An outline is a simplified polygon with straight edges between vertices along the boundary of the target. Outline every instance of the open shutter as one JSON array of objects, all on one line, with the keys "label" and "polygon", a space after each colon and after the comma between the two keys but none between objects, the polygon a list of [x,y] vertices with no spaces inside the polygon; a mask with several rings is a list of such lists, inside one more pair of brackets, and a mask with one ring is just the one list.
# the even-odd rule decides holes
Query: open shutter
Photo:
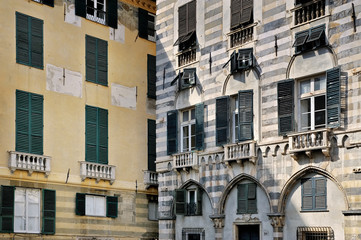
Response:
[{"label": "open shutter", "polygon": [[0,226],[0,231],[2,232],[6,232],[8,233],[13,232],[14,226],[13,227],[14,213],[14,192],[15,188],[12,186],[1,186],[1,205]]},{"label": "open shutter", "polygon": [[76,205],[75,212],[76,210],[76,215],[79,215],[84,216],[85,214],[85,198],[86,194],[82,193],[76,193]]},{"label": "open shutter", "polygon": [[43,69],[43,21],[35,18],[31,18],[31,38],[30,42],[31,46],[30,45],[31,51],[31,63],[30,65],[37,68]]},{"label": "open shutter", "polygon": [[117,29],[118,23],[118,15],[117,17],[118,9],[118,0],[108,0],[107,3],[107,8],[106,12],[107,16],[107,25],[113,28]]},{"label": "open shutter", "polygon": [[187,20],[188,13],[187,4],[184,5],[180,7],[179,6],[178,13],[178,36],[181,37],[186,36],[188,32],[187,33],[188,18]]},{"label": "open shutter", "polygon": [[194,0],[187,4],[188,10],[188,25],[187,34],[192,33],[190,32],[196,31],[196,1]]},{"label": "open shutter", "polygon": [[85,155],[86,161],[91,162],[97,162],[97,108],[90,106],[86,106],[86,148]]},{"label": "open shutter", "polygon": [[196,128],[196,149],[198,150],[202,150],[204,146],[204,104],[199,104],[195,106]]},{"label": "open shutter", "polygon": [[156,169],[155,160],[156,162],[156,121],[154,120],[148,119],[148,161],[148,170],[155,171]]},{"label": "open shutter", "polygon": [[185,215],[186,213],[186,190],[184,189],[176,189],[175,192],[175,210],[176,214],[180,214]]},{"label": "open shutter", "polygon": [[334,68],[327,71],[326,74],[327,81],[326,86],[326,90],[327,98],[326,96],[327,106],[327,127],[333,128],[341,126],[340,125],[340,107],[341,103],[340,88],[340,74],[341,76],[340,68]]},{"label": "open shutter", "polygon": [[325,28],[325,25],[320,25],[322,26],[318,26],[310,29],[310,33],[308,38],[307,41],[307,42],[311,42],[319,40],[324,32]]},{"label": "open shutter", "polygon": [[107,83],[108,71],[108,45],[107,41],[105,41],[100,39],[96,39],[97,45],[97,68],[96,66],[97,73],[96,77],[97,81],[97,83],[102,85],[107,86],[108,82]]},{"label": "open shutter", "polygon": [[202,197],[203,193],[202,189],[198,188],[197,191],[197,198],[196,213],[194,214],[198,215],[202,215]]},{"label": "open shutter", "polygon": [[53,7],[54,7],[54,0],[43,0],[43,4]]},{"label": "open shutter", "polygon": [[239,26],[241,17],[241,8],[242,0],[231,0],[231,29],[233,29]]},{"label": "open shutter", "polygon": [[242,5],[240,17],[240,23],[238,24],[244,24],[248,23],[252,20],[253,10],[253,0],[242,0]]},{"label": "open shutter", "polygon": [[256,193],[257,185],[254,183],[250,183],[248,184],[247,185],[248,189],[247,191],[248,195],[247,198],[248,200],[247,213],[257,213],[257,202]]},{"label": "open shutter", "polygon": [[30,38],[30,31],[29,33],[30,26],[30,18],[27,16],[18,12],[16,12],[16,59],[17,63],[19,63],[29,65],[30,61],[30,48],[29,44]]},{"label": "open shutter", "polygon": [[43,189],[43,209],[42,218],[43,216],[42,233],[45,234],[55,234],[56,204],[56,194],[55,190],[53,190]]},{"label": "open shutter", "polygon": [[167,113],[167,154],[170,155],[177,152],[177,147],[178,149],[177,142],[177,132],[178,112],[175,110]]},{"label": "open shutter", "polygon": [[106,208],[107,210],[106,215],[107,217],[116,218],[118,217],[118,197],[114,196],[107,196],[106,198],[107,204]]},{"label": "open shutter", "polygon": [[86,81],[96,83],[97,79],[96,77],[97,65],[97,53],[96,42],[96,38],[86,35]]},{"label": "open shutter", "polygon": [[86,16],[86,1],[84,0],[75,0],[75,15],[85,18]]},{"label": "open shutter", "polygon": [[29,146],[30,140],[29,141],[30,136],[30,93],[25,92],[17,90],[16,93],[16,151],[29,153],[30,151],[30,144]]},{"label": "open shutter", "polygon": [[156,57],[148,54],[147,57],[147,95],[149,98],[156,99]]},{"label": "open shutter", "polygon": [[141,8],[138,8],[138,33],[140,38],[148,39],[148,12],[145,10]]},{"label": "open shutter", "polygon": [[233,52],[230,57],[230,71],[232,75],[234,73],[237,72],[238,68],[237,58],[238,54],[236,51],[233,51]]},{"label": "open shutter", "polygon": [[302,182],[302,210],[312,210],[313,208],[313,188],[312,179],[302,179],[301,184]]},{"label": "open shutter", "polygon": [[237,213],[240,214],[247,213],[247,206],[248,202],[247,195],[248,193],[247,188],[247,184],[239,184],[237,187]]},{"label": "open shutter", "polygon": [[253,139],[253,91],[251,90],[249,91],[239,91],[238,95],[239,107],[239,111],[238,109],[239,115],[239,131],[240,141],[249,140]]},{"label": "open shutter", "polygon": [[98,108],[98,158],[98,163],[104,164],[108,164],[108,111],[104,109]]},{"label": "open shutter", "polygon": [[30,152],[36,154],[42,155],[43,153],[43,95],[31,94],[31,110],[30,121],[31,125],[30,130]]},{"label": "open shutter", "polygon": [[216,144],[217,146],[222,145],[227,143],[228,139],[228,131],[229,111],[229,97],[228,96],[226,97],[217,98],[216,101]]},{"label": "open shutter", "polygon": [[277,83],[277,91],[278,97],[277,95],[278,103],[278,119],[279,135],[285,135],[288,133],[293,131],[294,127],[294,116],[293,118],[294,112],[294,82],[293,79],[291,79]]},{"label": "open shutter", "polygon": [[327,208],[326,197],[326,179],[324,178],[315,178],[314,180],[315,198],[315,209],[325,209]]}]

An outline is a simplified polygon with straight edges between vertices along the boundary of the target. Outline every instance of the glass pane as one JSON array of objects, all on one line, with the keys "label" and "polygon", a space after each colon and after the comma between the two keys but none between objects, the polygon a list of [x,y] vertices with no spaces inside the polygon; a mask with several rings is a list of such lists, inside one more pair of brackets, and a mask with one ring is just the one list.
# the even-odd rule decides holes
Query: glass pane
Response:
[{"label": "glass pane", "polygon": [[183,120],[181,121],[185,122],[189,120],[189,112],[188,111],[184,111],[183,114]]},{"label": "glass pane", "polygon": [[188,143],[189,143],[188,138],[183,138],[183,151],[188,151],[189,146]]},{"label": "glass pane", "polygon": [[314,90],[316,91],[318,90],[322,90],[326,88],[326,81],[325,77],[321,77],[319,78],[315,78],[314,86]]},{"label": "glass pane", "polygon": [[195,109],[192,109],[191,112],[191,119],[195,119]]},{"label": "glass pane", "polygon": [[195,134],[195,124],[192,124],[191,127],[191,135],[194,136]]},{"label": "glass pane", "polygon": [[189,135],[189,126],[183,126],[183,138],[187,138]]},{"label": "glass pane", "polygon": [[191,139],[191,150],[195,149],[195,136],[192,136]]},{"label": "glass pane", "polygon": [[326,100],[325,95],[321,95],[323,96],[319,96],[315,97],[315,111],[320,110],[324,110],[325,108]]},{"label": "glass pane", "polygon": [[311,106],[310,102],[311,104],[310,98],[306,99],[301,100],[301,114],[305,113],[309,113],[311,110]]},{"label": "glass pane", "polygon": [[310,80],[305,80],[307,81],[302,81],[300,84],[300,94],[309,93],[311,91],[310,86]]},{"label": "glass pane", "polygon": [[321,110],[323,111],[319,111],[315,113],[315,128],[324,128],[325,126],[325,110]]},{"label": "glass pane", "polygon": [[14,231],[17,232],[21,231],[25,231],[25,217],[19,216],[15,216],[14,219]]},{"label": "glass pane", "polygon": [[40,218],[38,217],[29,217],[28,220],[28,227],[27,231],[32,232],[39,232],[40,230]]},{"label": "glass pane", "polygon": [[195,191],[189,191],[189,201],[190,203],[194,203],[195,201]]}]

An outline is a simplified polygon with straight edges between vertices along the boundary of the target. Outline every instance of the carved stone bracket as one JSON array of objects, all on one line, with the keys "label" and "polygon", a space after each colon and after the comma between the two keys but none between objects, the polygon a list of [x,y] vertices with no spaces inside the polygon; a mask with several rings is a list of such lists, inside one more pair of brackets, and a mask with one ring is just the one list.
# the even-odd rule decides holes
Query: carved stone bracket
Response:
[{"label": "carved stone bracket", "polygon": [[218,228],[219,229],[224,227],[224,221],[225,215],[213,215],[209,216],[213,222],[214,224],[214,228]]},{"label": "carved stone bracket", "polygon": [[285,216],[280,214],[268,214],[268,216],[271,221],[271,225],[275,228],[282,228],[284,226],[285,222]]}]

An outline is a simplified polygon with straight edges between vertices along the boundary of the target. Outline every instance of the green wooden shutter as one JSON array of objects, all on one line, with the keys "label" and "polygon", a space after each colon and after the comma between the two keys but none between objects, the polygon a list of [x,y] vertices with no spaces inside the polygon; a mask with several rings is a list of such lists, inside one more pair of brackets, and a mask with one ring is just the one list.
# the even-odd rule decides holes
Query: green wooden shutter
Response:
[{"label": "green wooden shutter", "polygon": [[325,209],[327,208],[326,195],[327,197],[326,179],[322,177],[323,178],[314,178],[314,188],[315,196],[314,203],[315,209]]},{"label": "green wooden shutter", "polygon": [[102,85],[107,86],[108,84],[107,78],[108,76],[108,42],[100,39],[96,39],[97,45],[97,57],[96,78],[97,83]]},{"label": "green wooden shutter", "polygon": [[31,141],[30,148],[30,153],[32,153],[42,155],[43,153],[43,95],[31,94],[31,110],[30,121],[31,125],[30,130],[30,143]]},{"label": "green wooden shutter", "polygon": [[85,214],[85,198],[86,194],[82,193],[76,193],[76,204],[75,211],[76,215],[79,215],[84,216]]},{"label": "green wooden shutter", "polygon": [[326,74],[327,81],[326,86],[326,92],[327,98],[326,96],[327,108],[327,126],[331,128],[339,127],[340,125],[340,114],[341,116],[340,109],[341,102],[340,87],[340,79],[341,73],[340,68],[334,68],[327,71]]},{"label": "green wooden shutter", "polygon": [[252,90],[248,90],[246,91],[239,91],[238,95],[239,107],[238,111],[239,113],[239,129],[240,133],[239,134],[239,139],[240,141],[249,140],[253,139],[253,92]]},{"label": "green wooden shutter", "polygon": [[204,147],[204,104],[202,103],[203,104],[198,104],[195,106],[195,110],[196,126],[195,125],[196,131],[196,149],[198,150],[202,150]]},{"label": "green wooden shutter", "polygon": [[196,31],[196,1],[194,0],[188,3],[187,2],[188,12],[188,17],[187,15],[188,25],[187,34],[191,33],[192,31]]},{"label": "green wooden shutter", "polygon": [[148,39],[148,12],[145,10],[141,8],[138,8],[138,31],[139,37],[144,39]]},{"label": "green wooden shutter", "polygon": [[42,218],[43,216],[42,233],[45,234],[55,234],[56,210],[56,194],[55,190],[53,190],[43,189],[43,209]]},{"label": "green wooden shutter", "polygon": [[237,72],[238,70],[238,63],[237,59],[238,53],[235,51],[234,50],[230,57],[230,70],[231,74],[233,74]]},{"label": "green wooden shutter", "polygon": [[97,53],[96,42],[96,38],[86,35],[86,81],[92,82],[95,83],[97,82],[96,74],[97,68]]},{"label": "green wooden shutter", "polygon": [[240,24],[245,24],[249,23],[252,19],[253,11],[253,0],[242,0],[241,12],[240,17]]},{"label": "green wooden shutter", "polygon": [[81,17],[86,18],[86,1],[84,0],[75,0],[75,13],[76,15]]},{"label": "green wooden shutter", "polygon": [[175,110],[167,113],[167,154],[170,155],[177,152],[178,146],[177,136],[178,118],[178,112]]},{"label": "green wooden shutter", "polygon": [[43,69],[43,21],[35,18],[31,18],[31,27],[30,44],[31,54],[30,52],[31,58],[31,66],[34,67],[38,68]]},{"label": "green wooden shutter", "polygon": [[106,199],[107,203],[106,210],[106,215],[107,217],[116,218],[118,217],[118,197],[114,196],[107,196]]},{"label": "green wooden shutter", "polygon": [[176,189],[175,192],[175,213],[178,214],[185,215],[186,213],[186,206],[187,208],[186,201],[186,190],[184,189]]},{"label": "green wooden shutter", "polygon": [[188,13],[187,4],[184,5],[179,7],[178,12],[178,33],[179,37],[181,37],[187,35],[187,26],[188,18],[187,20]]},{"label": "green wooden shutter", "polygon": [[29,44],[30,38],[30,31],[29,33],[30,25],[30,20],[28,16],[20,13],[16,11],[16,62],[19,63],[29,65],[30,63],[30,48]]},{"label": "green wooden shutter", "polygon": [[242,0],[231,0],[231,29],[233,29],[239,26],[240,23],[241,13]]},{"label": "green wooden shutter", "polygon": [[313,208],[313,188],[312,179],[303,179],[301,180],[302,188],[302,210],[312,210]]},{"label": "green wooden shutter", "polygon": [[148,54],[147,57],[147,95],[149,98],[156,99],[156,57]]},{"label": "green wooden shutter", "polygon": [[247,213],[248,197],[247,198],[248,190],[247,184],[239,184],[237,187],[237,213],[240,214]]},{"label": "green wooden shutter", "polygon": [[54,7],[54,0],[43,0],[43,4],[53,7]]},{"label": "green wooden shutter", "polygon": [[278,97],[277,95],[278,103],[278,119],[279,135],[285,135],[290,132],[294,131],[294,83],[293,79],[282,81],[277,83],[277,89]]},{"label": "green wooden shutter", "polygon": [[117,16],[118,10],[118,0],[108,0],[107,3],[107,8],[106,12],[107,16],[107,25],[113,28],[117,29],[118,25],[118,14]]},{"label": "green wooden shutter", "polygon": [[254,183],[251,183],[247,184],[248,189],[247,192],[248,193],[247,200],[248,200],[247,207],[247,213],[257,213],[257,200],[256,195],[257,185]]},{"label": "green wooden shutter", "polygon": [[97,157],[98,161],[96,162],[103,164],[108,164],[108,111],[104,109],[98,108],[98,137],[97,135],[98,141],[98,155]]},{"label": "green wooden shutter", "polygon": [[85,155],[86,161],[91,162],[97,162],[97,108],[90,106],[86,106],[86,148]]},{"label": "green wooden shutter", "polygon": [[225,144],[228,142],[228,133],[229,109],[229,97],[227,96],[227,97],[216,98],[216,144],[217,146]]},{"label": "green wooden shutter", "polygon": [[147,124],[148,122],[148,170],[155,171],[156,169],[155,160],[156,162],[156,121],[151,119],[148,119]]},{"label": "green wooden shutter", "polygon": [[203,193],[202,189],[198,188],[197,191],[197,198],[196,213],[194,214],[198,215],[202,215],[202,197]]},{"label": "green wooden shutter", "polygon": [[29,153],[30,151],[30,93],[17,90],[16,91],[16,151]]},{"label": "green wooden shutter", "polygon": [[1,186],[1,204],[0,225],[0,232],[6,232],[8,233],[13,232],[14,226],[13,228],[14,212],[14,195],[15,187],[11,186]]}]

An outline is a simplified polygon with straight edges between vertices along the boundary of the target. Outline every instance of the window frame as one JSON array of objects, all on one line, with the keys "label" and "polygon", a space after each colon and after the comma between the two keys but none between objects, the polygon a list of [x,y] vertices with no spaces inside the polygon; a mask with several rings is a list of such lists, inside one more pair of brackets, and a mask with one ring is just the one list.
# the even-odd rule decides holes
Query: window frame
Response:
[{"label": "window frame", "polygon": [[48,1],[50,0],[31,0],[33,1],[40,4],[46,5],[52,7],[54,7],[54,0]]},{"label": "window frame", "polygon": [[[257,184],[253,182],[248,182],[250,183],[239,183],[237,186],[237,214],[256,214],[258,213],[258,209],[257,202],[258,204],[257,197]],[[249,196],[250,194],[250,187],[254,187],[254,198],[253,196]],[[244,187],[244,198],[241,198],[241,187]],[[245,201],[245,206],[244,210],[240,204],[240,201]],[[252,201],[254,201],[253,204],[255,204],[254,209],[252,209]]]},{"label": "window frame", "polygon": [[[196,112],[195,108],[191,108],[189,109],[183,110],[180,115],[181,119],[180,126],[181,152],[188,152],[192,151],[196,149]],[[188,135],[185,137],[184,135],[184,131],[182,130],[187,127],[188,129]],[[185,138],[187,139],[188,139],[188,148],[185,148],[184,143]],[[184,121],[184,113],[186,113],[187,112],[188,117],[188,121]],[[192,135],[192,128],[194,128],[194,135]],[[194,139],[194,146],[192,146],[192,139]],[[191,118],[193,114],[194,118]]]},{"label": "window frame", "polygon": [[[98,1],[101,1],[99,0],[86,0],[86,19],[99,23],[103,25],[107,25],[106,24],[107,5],[106,7],[107,1],[105,0],[103,0],[103,4],[99,4],[104,6],[103,7],[104,10],[98,10],[97,5],[98,7]],[[93,15],[89,14],[88,12],[88,8],[89,8],[93,9],[94,13]],[[103,18],[96,16],[98,15],[98,11],[103,12],[102,14],[104,14]],[[92,1],[94,5],[92,6],[89,5],[89,1]]]},{"label": "window frame", "polygon": [[202,228],[183,228],[182,231],[182,240],[189,240],[189,235],[199,235],[200,238],[198,239],[203,240],[205,240],[205,230]]},{"label": "window frame", "polygon": [[[88,216],[102,217],[106,217],[106,204],[107,206],[106,196],[96,195],[91,195],[87,194],[86,196],[85,194],[85,215]],[[99,203],[101,201],[104,207],[102,212],[98,214],[96,213],[97,209],[100,209]],[[91,200],[93,205],[90,207],[92,207],[90,210],[89,205],[91,204]]]},{"label": "window frame", "polygon": [[[302,178],[301,181],[301,212],[313,212],[324,211],[328,211],[327,204],[327,178],[322,176],[313,176],[315,177]],[[317,193],[316,190],[316,181],[318,181],[319,180],[323,180],[325,185],[324,193]],[[324,196],[325,198],[325,206],[323,207],[317,208],[316,205],[316,197],[320,197]],[[312,193],[308,194],[304,192],[304,184],[309,181],[311,181]],[[305,208],[304,203],[304,198],[306,197],[312,197],[312,208]]]},{"label": "window frame", "polygon": [[[325,46],[327,45],[326,31],[326,27],[325,23],[320,25],[316,26],[303,31],[297,32],[294,37],[294,42],[292,46],[293,47],[295,48],[295,55],[303,54],[304,53],[310,51],[312,51]],[[320,35],[317,37],[316,33]]]}]

